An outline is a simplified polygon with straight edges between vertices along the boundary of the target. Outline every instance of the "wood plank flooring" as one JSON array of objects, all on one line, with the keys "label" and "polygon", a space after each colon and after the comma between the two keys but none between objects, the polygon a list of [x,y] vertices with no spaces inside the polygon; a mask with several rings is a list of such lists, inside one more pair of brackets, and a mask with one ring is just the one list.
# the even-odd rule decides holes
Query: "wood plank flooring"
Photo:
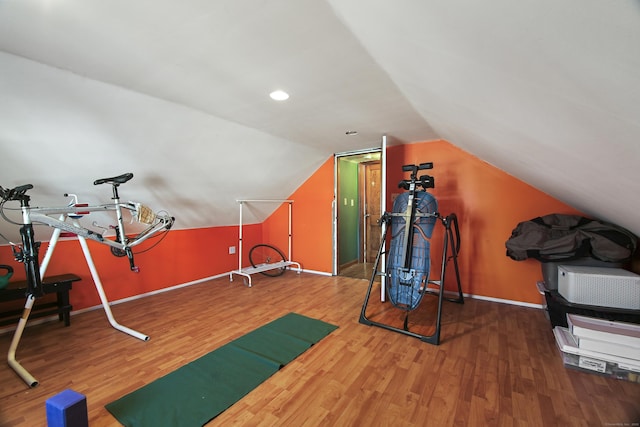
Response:
[{"label": "wood plank flooring", "polygon": [[[69,329],[56,322],[28,327],[18,350],[18,359],[41,383],[32,390],[5,364],[0,370],[0,426],[46,426],[45,400],[68,387],[87,396],[90,427],[119,426],[118,422],[104,409],[104,405],[260,326],[291,311],[339,325],[338,329],[285,367],[207,425],[214,426],[584,426],[627,425],[640,422],[640,385],[566,369],[556,348],[551,328],[542,310],[469,299],[462,305],[445,302],[441,345],[435,346],[380,328],[361,325],[357,320],[369,281],[289,272],[277,279],[255,275],[252,288],[245,287],[241,281],[223,278],[112,306],[115,318],[121,323],[151,336],[146,343],[111,328],[102,309],[74,315]],[[428,296],[410,318],[411,330],[428,330],[436,298]],[[402,316],[397,310],[375,302],[367,315],[401,324]],[[6,354],[12,334],[0,335],[0,351]]]},{"label": "wood plank flooring", "polygon": [[375,264],[373,263],[354,263],[354,264],[344,267],[340,269],[339,276],[354,278],[371,280],[370,279],[372,275]]}]

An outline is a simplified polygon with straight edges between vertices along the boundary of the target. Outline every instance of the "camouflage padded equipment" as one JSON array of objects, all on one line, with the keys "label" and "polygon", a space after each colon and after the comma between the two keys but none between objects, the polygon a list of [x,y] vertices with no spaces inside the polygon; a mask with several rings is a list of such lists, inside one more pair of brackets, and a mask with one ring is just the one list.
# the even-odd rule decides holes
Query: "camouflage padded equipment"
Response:
[{"label": "camouflage padded equipment", "polygon": [[407,223],[411,218],[410,193],[406,192],[399,195],[394,202],[391,217],[391,239],[386,273],[388,278],[387,293],[390,300],[395,307],[408,311],[413,310],[418,306],[424,294],[429,279],[430,267],[430,241],[437,218],[438,206],[436,199],[429,193],[425,191],[417,191],[414,196],[413,203],[415,210],[415,219],[407,231]]}]

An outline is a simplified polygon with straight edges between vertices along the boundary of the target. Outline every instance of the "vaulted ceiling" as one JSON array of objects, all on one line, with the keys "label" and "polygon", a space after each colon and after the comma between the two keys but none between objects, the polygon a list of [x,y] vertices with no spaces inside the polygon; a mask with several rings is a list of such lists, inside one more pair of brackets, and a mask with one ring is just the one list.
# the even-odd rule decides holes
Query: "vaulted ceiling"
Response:
[{"label": "vaulted ceiling", "polygon": [[[94,179],[132,171],[136,177],[122,189],[124,197],[169,210],[178,217],[177,228],[237,224],[237,198],[285,198],[333,153],[378,146],[383,134],[405,143],[443,138],[512,175],[589,214],[622,225],[640,235],[638,164],[640,153],[640,2],[633,0],[606,2],[599,0],[496,0],[402,1],[368,0],[184,0],[179,2],[140,0],[0,0],[0,185],[7,187],[32,182],[34,203],[61,203],[63,193],[80,193],[89,201],[105,201],[111,194],[92,185]],[[289,92],[289,100],[277,103],[267,96],[276,88]]]}]

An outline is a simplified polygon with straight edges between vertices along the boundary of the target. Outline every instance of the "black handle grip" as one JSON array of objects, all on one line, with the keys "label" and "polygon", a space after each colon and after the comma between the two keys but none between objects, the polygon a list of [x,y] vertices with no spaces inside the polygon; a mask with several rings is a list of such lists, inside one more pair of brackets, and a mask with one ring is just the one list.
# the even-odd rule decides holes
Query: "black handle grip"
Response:
[{"label": "black handle grip", "polygon": [[10,189],[5,189],[0,186],[0,195],[3,199],[7,201],[12,200],[22,200],[26,198],[25,193],[29,190],[33,188],[33,184],[26,184]]}]

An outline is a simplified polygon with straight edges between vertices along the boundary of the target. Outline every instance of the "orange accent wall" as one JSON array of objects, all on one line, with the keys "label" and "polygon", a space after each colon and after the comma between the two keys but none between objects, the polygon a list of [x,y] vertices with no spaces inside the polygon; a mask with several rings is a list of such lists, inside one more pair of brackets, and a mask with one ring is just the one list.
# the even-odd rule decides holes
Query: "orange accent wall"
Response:
[{"label": "orange accent wall", "polygon": [[[474,295],[537,304],[543,301],[535,285],[542,277],[540,263],[534,260],[514,261],[506,256],[505,243],[517,223],[550,213],[582,214],[580,212],[443,140],[388,147],[387,153],[387,210],[391,209],[394,192],[399,194],[398,183],[409,176],[402,172],[402,165],[434,162],[434,169],[424,172],[435,177],[435,187],[432,191],[439,203],[439,211],[444,216],[455,213],[459,221],[461,241],[459,260],[463,292]],[[334,160],[332,156],[289,198],[293,200],[293,260],[301,263],[303,268],[323,272],[332,272],[332,209],[334,181]],[[285,251],[286,239],[286,216],[277,210],[263,225],[262,236],[277,244]],[[432,277],[439,277],[440,271],[444,227],[438,226],[434,232],[432,247]],[[455,290],[453,263],[449,262],[444,288]]]},{"label": "orange accent wall", "polygon": [[[506,256],[505,243],[517,223],[550,213],[582,214],[573,208],[536,189],[443,140],[389,147],[387,151],[387,180],[388,206],[390,206],[392,195],[400,191],[397,186],[400,181],[409,176],[401,171],[401,165],[434,162],[434,168],[423,172],[435,178],[435,187],[432,192],[438,201],[441,215],[456,214],[459,222],[461,239],[459,262],[463,292],[475,295],[538,304],[543,301],[534,284],[542,278],[540,262],[534,260],[514,261]],[[434,272],[439,273],[441,242],[434,233],[434,242],[432,248],[432,261]],[[447,268],[446,289],[454,289],[453,266],[451,262]]]},{"label": "orange accent wall", "polygon": [[[237,254],[229,255],[229,246],[238,246],[238,226],[226,226],[200,229],[178,230],[171,230],[159,244],[147,252],[139,253],[154,243],[156,239],[134,248],[136,265],[140,268],[139,274],[130,271],[128,259],[113,256],[108,247],[89,240],[89,246],[99,277],[109,301],[113,301],[225,273],[238,268]],[[100,301],[80,245],[76,239],[67,239],[58,243],[45,276],[68,273],[72,273],[81,277],[82,281],[75,283],[70,294],[71,305],[76,310],[99,305]],[[1,246],[0,251],[0,263],[13,266],[15,272],[12,280],[23,280],[25,276],[24,266],[14,260],[9,246]],[[244,237],[249,241],[258,241],[261,227],[257,225],[244,226]],[[40,259],[44,256],[47,244],[43,243],[40,252]]]},{"label": "orange accent wall", "polygon": [[[332,269],[333,211],[334,187],[334,158],[330,158],[288,198],[294,201],[292,205],[292,261],[300,262],[303,269],[331,273]],[[263,236],[266,242],[274,242],[286,255],[287,241],[287,221],[288,215],[283,205],[263,223]]]}]

